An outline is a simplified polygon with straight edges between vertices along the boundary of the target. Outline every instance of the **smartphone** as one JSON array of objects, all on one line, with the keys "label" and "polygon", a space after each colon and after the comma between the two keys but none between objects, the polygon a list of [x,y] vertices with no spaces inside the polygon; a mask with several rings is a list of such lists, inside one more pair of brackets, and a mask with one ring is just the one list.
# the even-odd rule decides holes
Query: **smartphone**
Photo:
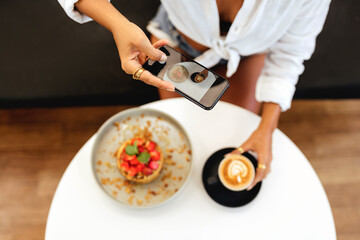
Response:
[{"label": "smartphone", "polygon": [[182,54],[176,50],[168,46],[164,46],[159,49],[167,55],[167,62],[159,62],[148,59],[142,68],[144,68],[154,75],[165,81],[168,81],[173,83],[175,87],[175,91],[189,100],[206,110],[211,110],[216,104],[229,86],[229,81],[215,73],[188,57]]}]

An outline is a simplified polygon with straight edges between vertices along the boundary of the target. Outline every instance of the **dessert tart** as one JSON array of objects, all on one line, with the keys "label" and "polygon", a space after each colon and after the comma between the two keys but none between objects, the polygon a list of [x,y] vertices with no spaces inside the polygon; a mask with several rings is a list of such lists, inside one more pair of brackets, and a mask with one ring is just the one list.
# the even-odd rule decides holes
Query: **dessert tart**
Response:
[{"label": "dessert tart", "polygon": [[164,162],[161,150],[159,146],[155,142],[148,139],[142,138],[134,138],[128,140],[121,145],[117,152],[117,165],[122,175],[128,180],[137,183],[144,184],[149,183],[153,181],[159,176],[163,166]]},{"label": "dessert tart", "polygon": [[189,73],[187,69],[183,66],[179,64],[171,67],[167,70],[167,75],[170,80],[174,82],[179,83],[183,82],[189,77]]}]

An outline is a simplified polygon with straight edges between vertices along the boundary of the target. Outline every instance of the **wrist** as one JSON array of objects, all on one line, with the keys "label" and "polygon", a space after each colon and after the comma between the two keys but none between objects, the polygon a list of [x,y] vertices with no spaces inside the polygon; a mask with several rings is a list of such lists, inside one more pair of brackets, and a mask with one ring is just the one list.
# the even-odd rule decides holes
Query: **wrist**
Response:
[{"label": "wrist", "polygon": [[258,128],[263,132],[268,134],[272,134],[277,127],[278,125],[278,121],[280,116],[281,110],[280,106],[278,104],[272,103],[268,102],[270,103],[264,103],[263,105],[262,118]]},{"label": "wrist", "polygon": [[119,33],[124,32],[125,29],[127,29],[127,25],[131,22],[130,21],[118,12],[117,16],[116,16],[109,26],[109,31],[114,35],[118,34]]}]

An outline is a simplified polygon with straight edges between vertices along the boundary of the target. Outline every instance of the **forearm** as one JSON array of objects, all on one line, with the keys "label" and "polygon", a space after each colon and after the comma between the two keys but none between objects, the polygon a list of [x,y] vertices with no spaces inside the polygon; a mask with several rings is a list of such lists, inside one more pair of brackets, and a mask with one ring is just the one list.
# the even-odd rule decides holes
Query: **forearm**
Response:
[{"label": "forearm", "polygon": [[79,0],[75,5],[78,10],[82,13],[90,17],[101,25],[108,29],[110,32],[114,32],[120,26],[125,23],[128,23],[128,21],[111,3],[106,0]]},{"label": "forearm", "polygon": [[277,128],[280,115],[281,111],[281,109],[279,105],[274,103],[269,102],[265,102],[264,104],[263,102],[263,108],[261,116],[262,118],[260,124],[258,128],[266,133],[272,134],[275,129]]}]

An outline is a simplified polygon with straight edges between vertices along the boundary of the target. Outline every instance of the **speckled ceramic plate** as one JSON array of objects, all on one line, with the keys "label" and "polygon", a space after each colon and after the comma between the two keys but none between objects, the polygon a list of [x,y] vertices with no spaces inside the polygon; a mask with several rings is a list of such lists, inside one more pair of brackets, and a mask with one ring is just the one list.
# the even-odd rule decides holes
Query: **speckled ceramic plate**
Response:
[{"label": "speckled ceramic plate", "polygon": [[[140,108],[135,108],[120,112],[112,117],[104,123],[98,131],[93,148],[91,162],[94,175],[100,187],[113,199],[125,206],[140,208],[154,207],[166,202],[178,194],[188,180],[192,166],[192,150],[190,141],[184,129],[175,119],[164,113],[156,110]],[[127,181],[121,174],[117,167],[116,156],[116,152],[120,145],[129,139],[133,138],[142,131],[150,131],[152,134],[152,140],[158,144],[161,149],[165,159],[164,166],[160,175],[157,179],[150,183],[146,184],[137,184]]]}]

